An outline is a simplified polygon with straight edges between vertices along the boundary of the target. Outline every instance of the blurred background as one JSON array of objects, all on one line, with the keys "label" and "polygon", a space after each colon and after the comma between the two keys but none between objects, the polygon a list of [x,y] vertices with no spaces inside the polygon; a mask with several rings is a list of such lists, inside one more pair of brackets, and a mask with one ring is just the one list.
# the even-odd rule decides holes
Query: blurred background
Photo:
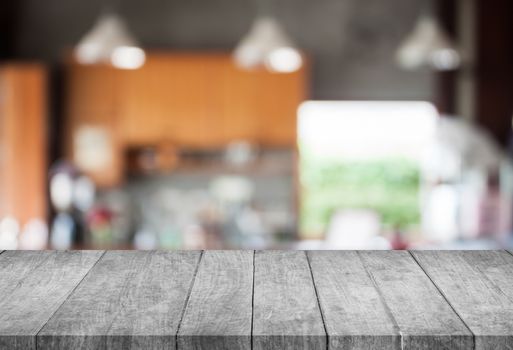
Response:
[{"label": "blurred background", "polygon": [[266,249],[484,249],[513,247],[512,225],[513,207],[513,2],[507,0],[363,0],[4,0],[0,9],[0,249],[208,249],[231,248]]}]

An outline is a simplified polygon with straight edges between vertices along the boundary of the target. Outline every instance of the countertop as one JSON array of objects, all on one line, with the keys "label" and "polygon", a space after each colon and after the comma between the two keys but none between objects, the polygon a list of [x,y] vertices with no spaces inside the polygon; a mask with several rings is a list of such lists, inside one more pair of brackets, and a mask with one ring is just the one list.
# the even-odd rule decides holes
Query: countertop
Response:
[{"label": "countertop", "polygon": [[0,251],[0,349],[312,349],[513,349],[513,254],[507,251],[233,251]]}]

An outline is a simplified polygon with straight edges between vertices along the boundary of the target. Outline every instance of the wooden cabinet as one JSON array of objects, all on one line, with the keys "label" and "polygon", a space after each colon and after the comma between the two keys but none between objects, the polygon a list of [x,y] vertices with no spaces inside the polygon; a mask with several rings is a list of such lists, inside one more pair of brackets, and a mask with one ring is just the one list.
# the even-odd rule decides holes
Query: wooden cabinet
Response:
[{"label": "wooden cabinet", "polygon": [[108,113],[115,114],[118,103],[118,80],[121,75],[119,70],[113,68],[107,65],[89,66],[72,63],[67,71],[66,82],[66,90],[68,113],[73,114],[78,113],[91,112],[90,118],[100,118],[93,115],[97,112]]},{"label": "wooden cabinet", "polygon": [[119,126],[123,124],[119,118],[120,104],[120,71],[107,65],[87,66],[71,63],[68,67],[65,86],[66,90],[65,97],[66,101],[65,112],[67,117],[66,134],[65,141],[67,158],[76,165],[85,173],[94,179],[97,185],[104,187],[117,185],[121,181],[123,173],[122,137],[123,133]]},{"label": "wooden cabinet", "polygon": [[141,69],[124,73],[120,76],[119,97],[119,123],[124,135],[124,141],[130,144],[151,143],[162,141],[171,141],[181,145],[196,146],[201,146],[205,140],[207,113],[207,81],[205,72],[206,62],[195,56],[180,55],[168,56],[157,55],[149,57],[147,62]]},{"label": "wooden cabinet", "polygon": [[259,121],[258,128],[258,134],[257,138],[262,145],[287,146],[294,145],[296,141],[297,125],[296,121],[297,117],[297,110],[301,102],[305,97],[305,90],[306,82],[304,72],[288,73],[290,74],[269,73],[264,71],[257,73],[254,79],[257,91],[252,95],[256,98],[255,109]]},{"label": "wooden cabinet", "polygon": [[211,87],[210,91],[216,91],[215,100],[210,103],[217,106],[219,113],[212,115],[211,121],[216,123],[212,131],[221,145],[234,140],[247,140],[265,146],[294,147],[296,139],[296,125],[297,109],[302,101],[306,98],[306,73],[305,69],[289,74],[272,73],[265,70],[247,71],[239,68],[233,64],[231,57],[222,57],[215,68],[216,74],[212,74],[215,78],[211,80],[216,85]]},{"label": "wooden cabinet", "polygon": [[258,115],[256,109],[256,100],[255,96],[256,88],[254,74],[237,68],[229,59],[224,57],[218,60],[216,67],[211,67],[210,74],[214,77],[211,79],[212,85],[210,90],[215,92],[214,99],[217,110],[215,115],[211,120],[212,125],[211,131],[217,144],[222,145],[235,140],[247,140],[251,142],[257,142]]},{"label": "wooden cabinet", "polygon": [[166,90],[162,96],[163,106],[163,114],[161,119],[161,123],[166,133],[166,139],[184,147],[207,147],[209,144],[207,137],[208,129],[207,124],[208,114],[208,107],[207,100],[208,94],[207,85],[208,81],[206,73],[206,61],[200,57],[190,56],[186,56],[188,55],[162,59],[162,68],[166,73],[164,80],[164,86]]},{"label": "wooden cabinet", "polygon": [[[69,134],[73,140],[77,128],[86,125],[102,126],[108,129],[112,138],[111,142],[117,154],[109,168],[116,164],[121,164],[122,150],[129,146],[152,145],[164,142],[187,148],[206,148],[221,147],[235,140],[245,140],[265,146],[294,147],[296,136],[296,114],[299,104],[305,99],[306,79],[306,69],[287,74],[271,73],[264,70],[249,72],[236,67],[230,54],[208,53],[148,53],[145,65],[137,70],[119,70],[106,66],[84,66],[71,62],[68,66],[68,81],[67,116],[70,122]],[[91,174],[99,184],[107,186],[118,183],[123,173],[119,172],[106,178],[103,172],[96,171]]]},{"label": "wooden cabinet", "polygon": [[7,215],[12,216],[22,225],[33,219],[46,219],[46,182],[47,178],[46,141],[46,117],[47,107],[46,102],[47,76],[44,67],[37,64],[5,64],[0,67],[0,218]]}]

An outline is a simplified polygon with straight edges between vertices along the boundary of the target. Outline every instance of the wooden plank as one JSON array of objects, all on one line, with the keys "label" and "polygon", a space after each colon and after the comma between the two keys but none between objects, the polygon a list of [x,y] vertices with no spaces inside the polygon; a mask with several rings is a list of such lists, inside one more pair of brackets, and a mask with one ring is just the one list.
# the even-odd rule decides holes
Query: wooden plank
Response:
[{"label": "wooden plank", "polygon": [[178,335],[178,349],[251,349],[252,302],[253,284],[253,251],[207,251],[203,255]]},{"label": "wooden plank", "polygon": [[366,271],[360,258],[355,251],[313,251],[307,253],[310,261],[312,272],[320,303],[329,340],[329,349],[401,349],[401,341],[398,328]]},{"label": "wooden plank", "polygon": [[399,327],[402,337],[403,349],[473,349],[473,338],[472,334],[409,253],[405,251],[361,251],[360,255],[368,272],[376,285],[381,295]]},{"label": "wooden plank", "polygon": [[309,266],[305,252],[301,251],[256,251],[254,265],[253,330],[253,349],[326,349],[326,334],[315,291]]},{"label": "wooden plank", "polygon": [[0,255],[0,349],[36,349],[36,335],[39,331],[71,293],[101,256],[104,252],[94,251],[81,252],[31,251],[7,251]]},{"label": "wooden plank", "polygon": [[192,252],[109,251],[100,260],[80,285],[38,334],[38,349],[104,349],[108,348],[125,349],[176,349],[175,337],[201,252]]},{"label": "wooden plank", "polygon": [[476,349],[513,349],[513,256],[504,251],[417,251],[412,253],[419,263],[444,295],[470,329],[475,334]]}]

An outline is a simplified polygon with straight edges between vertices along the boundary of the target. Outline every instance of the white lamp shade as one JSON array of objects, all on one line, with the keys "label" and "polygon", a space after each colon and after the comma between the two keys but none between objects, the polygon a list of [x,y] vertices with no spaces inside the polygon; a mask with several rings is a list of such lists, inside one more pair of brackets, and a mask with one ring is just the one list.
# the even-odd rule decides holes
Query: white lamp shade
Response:
[{"label": "white lamp shade", "polygon": [[461,58],[459,53],[447,34],[433,17],[424,16],[420,18],[413,32],[406,38],[397,51],[397,60],[400,66],[405,69],[412,70],[417,69],[423,66],[429,66],[437,70],[445,71],[446,70],[453,70],[459,67],[461,63]]},{"label": "white lamp shade", "polygon": [[113,64],[115,67],[125,69],[135,69],[141,67],[145,61],[145,54],[143,50],[137,46],[137,42],[129,32],[122,18],[115,14],[103,14],[98,20],[94,27],[81,39],[76,48],[75,53],[77,60],[83,64],[93,64],[102,62]]},{"label": "white lamp shade", "polygon": [[279,72],[292,72],[298,70],[302,65],[302,58],[300,53],[294,46],[291,40],[277,21],[271,17],[261,17],[256,19],[249,33],[243,38],[234,51],[234,57],[237,64],[246,69],[252,69],[264,64],[269,70]]}]

